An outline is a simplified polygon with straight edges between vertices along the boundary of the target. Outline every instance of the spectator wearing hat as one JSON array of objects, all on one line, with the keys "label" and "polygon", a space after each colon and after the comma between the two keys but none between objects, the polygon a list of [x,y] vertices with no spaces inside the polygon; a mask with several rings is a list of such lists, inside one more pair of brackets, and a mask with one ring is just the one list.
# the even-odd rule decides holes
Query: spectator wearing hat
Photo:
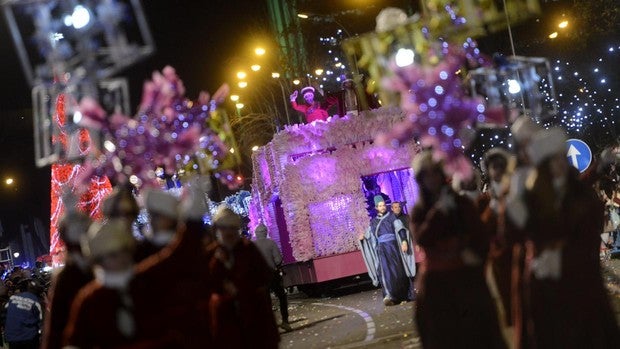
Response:
[{"label": "spectator wearing hat", "polygon": [[139,213],[139,207],[133,193],[133,188],[129,183],[115,188],[111,194],[104,199],[102,206],[102,213],[107,218],[121,218],[125,219],[127,223],[131,225],[136,219]]},{"label": "spectator wearing hat", "polygon": [[355,83],[353,79],[346,79],[341,83],[342,89],[340,94],[341,96],[339,102],[339,109],[342,115],[349,115],[347,114],[357,115],[361,110],[361,102],[359,97],[357,91]]},{"label": "spectator wearing hat", "polygon": [[177,198],[166,192],[159,190],[151,190],[145,193],[145,206],[150,218],[150,230],[145,234],[146,239],[140,242],[136,250],[136,260],[139,262],[158,252],[171,243],[176,235],[178,226],[179,210],[179,202]]},{"label": "spectator wearing hat", "polygon": [[268,234],[267,227],[262,223],[256,227],[255,232],[256,239],[254,242],[269,266],[273,271],[273,277],[269,288],[277,297],[279,301],[280,312],[282,320],[281,327],[287,331],[291,331],[289,320],[288,306],[287,297],[284,289],[282,276],[280,270],[282,259],[282,254],[276,243],[267,237]]},{"label": "spectator wearing hat", "polygon": [[337,98],[333,97],[327,98],[325,107],[315,99],[315,88],[309,86],[302,88],[301,93],[305,101],[305,105],[300,105],[297,103],[298,91],[296,90],[290,95],[290,99],[293,109],[294,109],[304,114],[306,119],[306,123],[310,123],[319,120],[326,121],[329,116],[327,111],[335,104],[337,103]]},{"label": "spectator wearing hat", "polygon": [[79,290],[93,279],[90,263],[82,253],[80,242],[87,233],[91,220],[88,216],[70,208],[60,221],[58,229],[60,236],[65,246],[65,263],[61,270],[54,276],[49,293],[49,312],[46,314],[41,349],[62,349],[62,334],[68,322],[71,306]]},{"label": "spectator wearing hat", "polygon": [[[482,209],[481,219],[491,237],[491,242],[489,256],[488,270],[493,287],[491,289],[495,296],[500,320],[506,339],[511,342],[513,341],[513,328],[514,318],[512,306],[512,282],[513,248],[516,243],[520,243],[521,235],[517,233],[507,225],[505,220],[506,210],[506,201],[509,194],[511,175],[514,170],[515,157],[503,148],[496,147],[491,149],[484,154],[482,162],[482,168],[489,182],[487,191],[482,196],[478,206]],[[486,202],[486,207],[482,202]]]},{"label": "spectator wearing hat", "polygon": [[[131,282],[131,290],[134,301],[134,312],[137,324],[136,339],[141,345],[162,348],[200,348],[212,347],[209,325],[208,307],[214,285],[208,267],[209,259],[205,240],[208,235],[201,218],[207,213],[205,194],[209,189],[209,178],[198,177],[189,181],[185,187],[187,191],[178,207],[178,225],[176,229],[176,238],[159,252],[146,259],[137,265],[135,275]],[[170,209],[174,205],[166,205]]]},{"label": "spectator wearing hat", "polygon": [[34,293],[32,289],[35,286],[31,279],[23,279],[17,283],[17,292],[10,297],[6,306],[6,320],[4,328],[4,336],[11,349],[15,348],[34,349],[39,348],[39,334],[41,327],[43,313],[39,299]]},{"label": "spectator wearing hat", "polygon": [[69,322],[65,330],[65,345],[80,348],[105,348],[120,347],[132,343],[135,333],[136,325],[133,314],[133,301],[128,288],[130,280],[134,273],[133,255],[135,247],[135,241],[126,221],[122,219],[111,219],[104,223],[93,223],[89,229],[87,238],[83,242],[84,254],[90,258],[94,266],[95,279],[80,290],[72,306]]},{"label": "spectator wearing hat", "polygon": [[416,241],[426,253],[417,284],[416,320],[423,348],[505,348],[492,298],[485,279],[484,266],[489,247],[490,239],[483,226],[474,203],[469,199],[455,193],[447,183],[442,163],[433,158],[432,152],[426,151],[417,155],[412,165],[420,191],[420,197],[412,212],[411,228]]},{"label": "spectator wearing hat", "polygon": [[377,216],[371,219],[370,226],[365,233],[361,233],[359,237],[362,253],[372,280],[375,285],[381,284],[383,295],[383,301],[386,306],[390,306],[413,299],[413,289],[410,278],[415,277],[415,261],[412,243],[409,232],[400,220],[392,213],[388,211],[384,198],[380,195],[376,195],[374,199]]},{"label": "spectator wearing hat", "polygon": [[252,242],[240,237],[241,218],[230,209],[222,205],[218,209],[213,219],[217,242],[211,249],[213,257],[209,264],[216,287],[211,304],[212,329],[215,347],[246,348],[277,348],[280,340],[275,319],[272,311],[269,293],[269,285],[273,277],[273,270],[267,263],[259,250]]},{"label": "spectator wearing hat", "polygon": [[601,266],[599,258],[600,240],[604,219],[604,207],[593,188],[579,180],[577,170],[568,164],[565,130],[553,128],[535,133],[527,149],[529,158],[535,168],[528,180],[525,194],[526,212],[526,225],[524,230],[529,241],[527,254],[534,258],[528,259],[527,276],[528,294],[529,338],[536,348],[616,348],[620,340],[620,335],[614,314],[611,308],[601,274]]}]

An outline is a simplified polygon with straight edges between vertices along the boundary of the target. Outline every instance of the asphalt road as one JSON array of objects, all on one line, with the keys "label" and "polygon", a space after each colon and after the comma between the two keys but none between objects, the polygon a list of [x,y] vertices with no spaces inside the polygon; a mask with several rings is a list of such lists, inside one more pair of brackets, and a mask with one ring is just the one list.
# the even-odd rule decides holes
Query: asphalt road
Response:
[{"label": "asphalt road", "polygon": [[289,332],[282,332],[281,348],[404,348],[420,348],[413,322],[413,302],[387,307],[383,305],[381,291],[377,289],[368,290],[367,286],[365,291],[358,288],[349,289],[345,294],[331,296],[320,298],[309,298],[300,293],[291,295],[289,301],[290,322],[293,330]]},{"label": "asphalt road", "polygon": [[[293,330],[289,332],[281,331],[281,348],[293,348],[297,349],[308,348],[422,348],[414,323],[414,301],[390,307],[383,306],[381,290],[362,285],[319,298],[310,298],[301,293],[294,293],[289,296],[290,322]],[[610,297],[620,324],[620,260],[603,261],[604,279],[610,291]],[[274,306],[278,302],[274,300]],[[279,323],[279,311],[277,315]]]}]

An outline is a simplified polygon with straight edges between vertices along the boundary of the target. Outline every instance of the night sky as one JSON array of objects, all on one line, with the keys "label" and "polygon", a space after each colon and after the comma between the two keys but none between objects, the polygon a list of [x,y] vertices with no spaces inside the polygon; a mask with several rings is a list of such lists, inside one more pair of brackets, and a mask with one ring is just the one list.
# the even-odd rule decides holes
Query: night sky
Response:
[{"label": "night sky", "polygon": [[[620,112],[620,103],[614,101],[618,96],[618,77],[620,73],[620,17],[617,0],[567,1],[543,1],[544,15],[516,27],[514,32],[517,54],[548,57],[555,71],[556,86],[561,109],[566,112],[556,122],[568,127],[572,135],[600,141],[602,145],[614,139],[618,133],[618,125],[613,122]],[[269,27],[266,0],[152,0],[142,2],[158,49],[155,55],[120,74],[128,77],[131,85],[132,105],[137,105],[141,94],[142,83],[152,72],[169,64],[176,68],[188,91],[187,96],[193,99],[202,89],[214,92],[222,82],[231,81],[239,63],[243,61],[257,45],[269,46],[273,39],[266,34]],[[32,215],[41,218],[46,225],[49,220],[49,168],[37,169],[34,164],[31,111],[31,94],[26,82],[4,19],[0,25],[0,74],[4,83],[0,85],[0,190],[0,219],[6,231],[15,229],[15,225]],[[415,8],[418,1],[313,0],[300,2],[300,11],[322,15],[358,9],[357,13],[345,14],[340,19],[352,34],[370,31],[374,26],[374,16],[386,4]],[[510,53],[506,31],[478,40],[484,53]],[[317,26],[306,22],[302,27],[307,40],[316,40],[330,30],[329,25]],[[552,40],[547,35],[557,30],[557,24],[563,17],[570,21],[569,27]],[[9,176],[16,178],[16,185],[9,190],[3,180]]]}]

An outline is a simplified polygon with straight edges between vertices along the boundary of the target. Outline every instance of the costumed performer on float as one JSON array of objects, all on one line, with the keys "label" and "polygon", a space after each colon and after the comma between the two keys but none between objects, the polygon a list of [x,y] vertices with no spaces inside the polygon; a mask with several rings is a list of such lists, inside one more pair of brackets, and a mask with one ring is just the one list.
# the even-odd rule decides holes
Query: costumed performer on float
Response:
[{"label": "costumed performer on float", "polygon": [[389,306],[413,299],[411,279],[416,274],[413,246],[409,232],[398,218],[392,213],[388,211],[383,196],[377,195],[375,199],[375,205],[378,215],[370,221],[370,226],[366,232],[359,235],[361,251],[370,276],[375,286],[381,284],[385,305]]},{"label": "costumed performer on float", "polygon": [[329,116],[327,110],[337,103],[337,98],[333,97],[327,97],[325,108],[320,102],[315,100],[315,88],[308,86],[302,89],[301,93],[306,103],[305,105],[301,105],[297,104],[296,100],[298,96],[298,91],[296,90],[290,95],[290,99],[293,109],[303,113],[305,116],[307,124],[318,120],[326,121]]}]

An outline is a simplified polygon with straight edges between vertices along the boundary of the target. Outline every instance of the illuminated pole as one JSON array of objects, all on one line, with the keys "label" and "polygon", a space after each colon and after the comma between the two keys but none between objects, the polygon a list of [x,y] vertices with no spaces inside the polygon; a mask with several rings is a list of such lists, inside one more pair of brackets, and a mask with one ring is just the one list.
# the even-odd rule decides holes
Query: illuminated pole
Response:
[{"label": "illuminated pole", "polygon": [[277,80],[281,89],[282,96],[283,100],[283,104],[285,111],[287,123],[288,124],[290,125],[290,117],[288,107],[288,102],[286,98],[286,95],[285,90],[279,75],[275,76],[275,73],[271,75]]}]

